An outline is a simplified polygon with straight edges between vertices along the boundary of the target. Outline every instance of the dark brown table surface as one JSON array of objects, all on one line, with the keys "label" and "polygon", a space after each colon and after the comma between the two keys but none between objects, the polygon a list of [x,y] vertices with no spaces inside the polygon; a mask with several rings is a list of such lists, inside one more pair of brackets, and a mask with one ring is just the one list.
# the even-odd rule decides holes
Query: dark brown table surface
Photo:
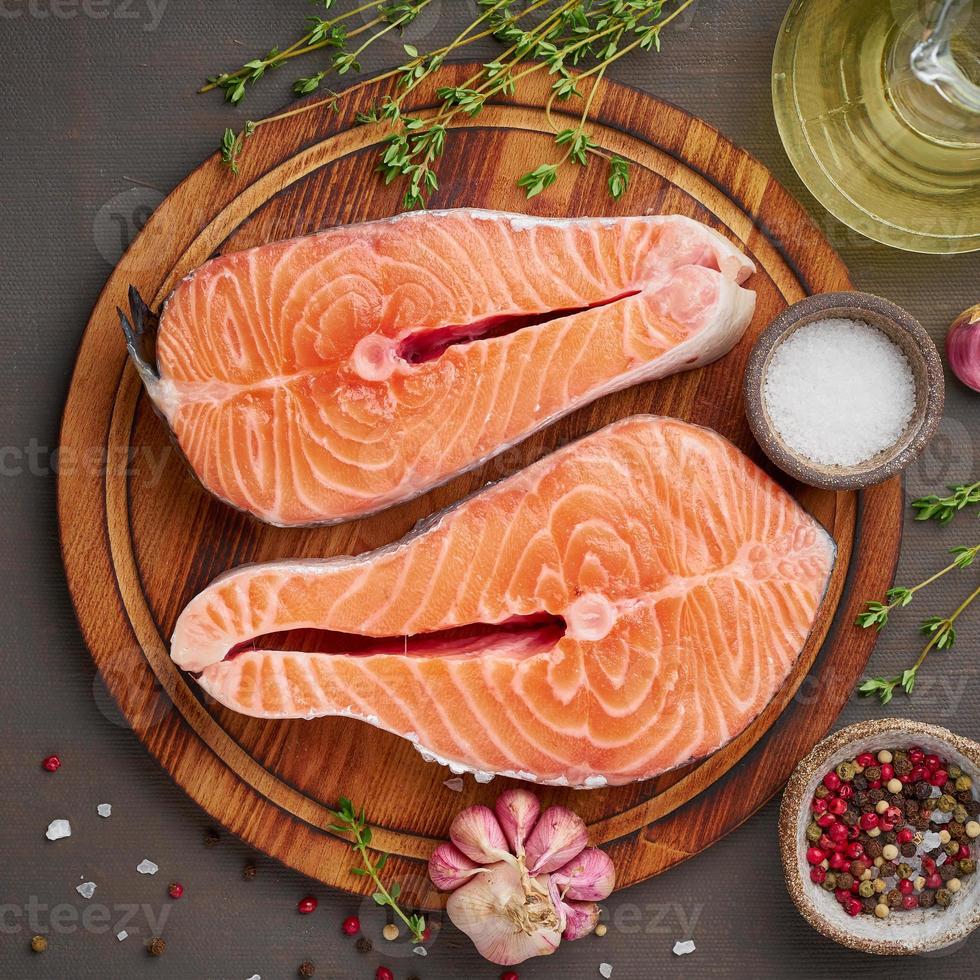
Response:
[{"label": "dark brown table surface", "polygon": [[[464,938],[447,927],[424,960],[380,938],[383,916],[370,904],[320,887],[260,856],[255,880],[243,881],[242,866],[255,855],[228,835],[212,850],[201,844],[208,819],[167,777],[129,731],[97,678],[76,626],[58,555],[54,468],[59,419],[76,349],[91,306],[121,248],[162,196],[212,151],[221,129],[246,115],[193,92],[203,76],[288,40],[310,8],[301,0],[0,0],[0,410],[4,431],[0,455],[2,660],[0,667],[0,978],[201,978],[231,980],[290,978],[306,957],[317,963],[317,978],[368,978],[383,961],[401,978],[496,977],[500,971],[480,961]],[[607,961],[618,979],[654,977],[960,977],[980,974],[980,940],[919,960],[883,960],[844,950],[812,931],[794,910],[783,886],[775,841],[775,801],[721,843],[669,873],[617,894],[608,903],[609,935],[563,946],[556,956],[521,966],[521,978],[593,978]],[[980,255],[929,258],[890,250],[858,237],[827,216],[796,179],[775,132],[768,84],[771,53],[786,0],[703,0],[679,28],[665,33],[663,54],[619,61],[614,77],[697,113],[763,160],[804,203],[845,258],[857,287],[881,294],[910,309],[939,341],[950,319],[980,299]],[[934,656],[913,698],[898,697],[888,708],[852,698],[838,723],[883,715],[910,715],[980,738],[980,607],[963,617],[956,649]],[[946,419],[925,457],[906,475],[907,498],[980,475],[980,398],[948,379]],[[937,566],[947,548],[977,535],[977,522],[964,517],[951,528],[907,524],[898,579],[911,584]],[[436,0],[410,37],[443,44],[466,23],[470,0]],[[918,648],[911,611],[885,632],[871,662],[876,673],[895,672]],[[270,112],[286,101],[293,71],[287,68],[257,89],[247,103],[248,116]],[[919,612],[943,611],[980,575],[978,567],[937,585]],[[377,951],[362,957],[339,932],[341,919],[359,911]],[[380,44],[364,68],[374,70],[399,62],[402,50],[394,42]],[[72,820],[73,837],[49,844],[44,829],[57,816]],[[161,931],[169,946],[161,960],[148,959],[142,942]],[[308,892],[320,898],[316,915],[299,917],[294,903]],[[39,761],[53,751],[65,760],[56,776],[41,772]],[[681,959],[670,953],[675,940],[694,938],[697,952]],[[51,946],[41,957],[28,949],[33,933],[46,931]],[[166,898],[166,884],[178,878],[187,890],[177,904]],[[82,879],[99,884],[90,903],[74,891]],[[161,866],[155,878],[135,873],[144,856]],[[99,802],[113,803],[109,821],[95,815]]]}]

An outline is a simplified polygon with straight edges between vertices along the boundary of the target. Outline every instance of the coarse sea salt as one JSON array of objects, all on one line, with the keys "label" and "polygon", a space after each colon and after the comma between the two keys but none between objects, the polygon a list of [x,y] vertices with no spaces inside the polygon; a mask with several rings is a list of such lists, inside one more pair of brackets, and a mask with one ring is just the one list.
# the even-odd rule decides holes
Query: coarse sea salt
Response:
[{"label": "coarse sea salt", "polygon": [[111,804],[105,803],[97,805],[97,811],[98,815],[104,818],[107,818],[111,816],[112,808]]},{"label": "coarse sea salt", "polygon": [[48,827],[45,835],[48,840],[54,841],[71,836],[71,829],[69,821],[65,819],[56,819],[51,822]]},{"label": "coarse sea salt", "polygon": [[695,943],[691,940],[679,941],[675,942],[672,952],[678,956],[689,954],[695,951],[696,949]]},{"label": "coarse sea salt", "polygon": [[143,859],[137,867],[137,871],[141,874],[148,875],[155,875],[159,869],[158,865],[148,859]]},{"label": "coarse sea salt", "polygon": [[93,882],[89,881],[79,885],[76,887],[76,891],[85,899],[91,899],[96,891],[97,885]]},{"label": "coarse sea salt", "polygon": [[764,376],[763,393],[766,409],[773,426],[787,445],[812,461],[826,465],[855,466],[894,444],[905,430],[915,410],[916,396],[913,372],[904,352],[880,330],[861,321],[830,317],[798,328],[775,348]]}]

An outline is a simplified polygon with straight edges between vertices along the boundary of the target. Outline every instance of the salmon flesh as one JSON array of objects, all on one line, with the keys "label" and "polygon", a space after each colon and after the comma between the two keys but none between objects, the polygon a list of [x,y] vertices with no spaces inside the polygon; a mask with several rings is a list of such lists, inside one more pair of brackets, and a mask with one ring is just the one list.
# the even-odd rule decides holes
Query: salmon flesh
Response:
[{"label": "salmon flesh", "polygon": [[785,683],[810,631],[832,572],[836,549],[831,538],[785,491],[723,437],[702,427],[663,417],[637,416],[620,421],[569,445],[454,506],[399,542],[356,557],[285,561],[241,567],[222,576],[189,603],[176,624],[170,653],[179,666],[195,673],[204,691],[235,711],[263,718],[352,717],[407,738],[427,757],[483,776],[502,774],[547,783],[593,788],[651,777],[716,750],[744,730]]},{"label": "salmon flesh", "polygon": [[[208,261],[178,284],[156,319],[134,293],[132,319],[121,313],[130,351],[151,398],[204,487],[228,503],[281,527],[351,520],[417,496],[488,459],[565,414],[611,391],[708,363],[731,350],[754,313],[755,293],[738,285],[754,271],[754,265],[719,233],[688,217],[670,216],[552,220],[478,210],[412,213],[229,254]],[[143,350],[155,328],[155,357]]]}]

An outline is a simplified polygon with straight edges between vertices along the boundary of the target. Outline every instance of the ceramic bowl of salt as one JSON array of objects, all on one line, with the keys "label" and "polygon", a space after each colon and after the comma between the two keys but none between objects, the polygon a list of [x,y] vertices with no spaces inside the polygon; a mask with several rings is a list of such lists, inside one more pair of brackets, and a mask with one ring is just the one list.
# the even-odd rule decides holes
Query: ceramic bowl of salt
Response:
[{"label": "ceramic bowl of salt", "polygon": [[812,295],[781,312],[761,335],[751,352],[744,381],[744,400],[749,424],[762,449],[775,465],[802,483],[833,490],[855,490],[878,484],[901,472],[920,454],[942,418],[944,384],[941,357],[927,332],[908,312],[880,297],[858,291]]},{"label": "ceramic bowl of salt", "polygon": [[[980,872],[964,876],[948,907],[937,905],[895,911],[883,918],[865,913],[850,917],[833,894],[811,880],[806,854],[808,843],[805,832],[812,818],[811,803],[825,773],[859,754],[919,746],[925,753],[933,753],[966,772],[980,772],[980,744],[937,726],[896,718],[865,721],[834,732],[818,744],[798,765],[787,784],[780,807],[779,838],[782,863],[788,891],[799,912],[813,928],[838,943],[868,953],[890,955],[918,954],[944,949],[962,941],[980,925]],[[915,857],[899,859],[915,863],[931,842],[922,833]],[[972,794],[980,792],[975,784]]]}]

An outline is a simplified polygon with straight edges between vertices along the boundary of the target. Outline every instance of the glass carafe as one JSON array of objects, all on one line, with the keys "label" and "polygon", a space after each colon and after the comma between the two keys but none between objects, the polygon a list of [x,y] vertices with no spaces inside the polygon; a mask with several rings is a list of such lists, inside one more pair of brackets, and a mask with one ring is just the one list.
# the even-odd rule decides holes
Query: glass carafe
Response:
[{"label": "glass carafe", "polygon": [[843,222],[872,239],[901,248],[923,252],[959,252],[980,249],[980,0],[794,0],[783,22],[774,55],[772,96],[780,135],[794,167],[816,198]]}]

